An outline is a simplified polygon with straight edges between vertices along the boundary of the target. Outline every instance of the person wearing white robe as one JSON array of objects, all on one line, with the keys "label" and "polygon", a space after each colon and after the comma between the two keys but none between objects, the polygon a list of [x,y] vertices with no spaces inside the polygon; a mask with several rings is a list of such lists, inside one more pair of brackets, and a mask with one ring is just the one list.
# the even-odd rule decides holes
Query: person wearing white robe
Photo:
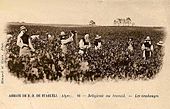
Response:
[{"label": "person wearing white robe", "polygon": [[91,44],[89,38],[89,34],[87,34],[84,36],[85,37],[81,39],[79,43],[79,49],[80,47],[79,51],[79,54],[84,54],[85,50],[91,47]]},{"label": "person wearing white robe", "polygon": [[147,37],[142,45],[141,50],[142,48],[143,53],[143,57],[145,60],[149,58],[149,56],[150,58],[153,50],[153,45],[152,44],[149,36],[147,36]]},{"label": "person wearing white robe", "polygon": [[[73,41],[73,36],[70,37],[66,39],[64,38],[61,39],[61,47],[63,55],[67,53],[67,48],[66,44],[68,44],[68,43]],[[62,31],[60,34],[61,38],[62,37],[66,36],[65,32]]]}]

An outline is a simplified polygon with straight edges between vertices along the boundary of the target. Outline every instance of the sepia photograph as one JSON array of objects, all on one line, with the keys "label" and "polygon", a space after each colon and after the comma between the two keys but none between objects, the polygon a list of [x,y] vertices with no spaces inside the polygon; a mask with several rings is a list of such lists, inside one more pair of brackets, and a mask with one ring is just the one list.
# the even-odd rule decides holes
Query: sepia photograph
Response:
[{"label": "sepia photograph", "polygon": [[[22,81],[26,83],[32,83],[50,81],[64,81],[82,83],[95,82],[105,80],[112,80],[116,81],[123,80],[147,80],[154,79],[161,69],[162,67],[164,52],[165,32],[165,28],[162,24],[162,19],[157,19],[153,16],[142,16],[142,19],[134,13],[120,13],[124,10],[114,11],[119,7],[120,8],[123,1],[119,2],[106,1],[102,0],[98,0],[94,1],[83,1],[85,6],[90,9],[83,9],[88,13],[83,13],[77,9],[71,8],[74,12],[70,12],[65,11],[60,14],[67,14],[62,16],[67,17],[64,19],[59,19],[57,14],[56,16],[49,14],[49,19],[56,18],[60,21],[44,19],[34,22],[29,19],[23,19],[16,22],[12,21],[7,23],[6,31],[7,41],[5,46],[6,54],[6,62],[10,73],[17,78],[22,78]],[[133,6],[136,2],[126,5],[122,8],[128,8]],[[149,5],[142,2],[141,1],[140,6]],[[93,3],[97,7],[90,7]],[[95,15],[97,11],[100,15]],[[82,15],[87,17],[82,19]],[[129,8],[127,12],[132,11]],[[68,7],[63,6],[66,10]],[[68,18],[71,16],[72,19]]]},{"label": "sepia photograph", "polygon": [[25,23],[13,22],[8,24],[6,32],[7,33],[6,54],[7,65],[10,73],[18,78],[22,78],[25,83],[31,83],[51,81],[66,81],[71,82],[82,83],[95,82],[105,80],[147,80],[154,79],[161,69],[162,67],[164,53],[164,49],[165,31],[164,27],[149,27],[134,25],[134,21],[129,17],[125,18],[117,18],[111,22],[112,26],[105,26],[97,25],[97,22],[91,20],[85,25],[71,25],[43,24]]},{"label": "sepia photograph", "polygon": [[169,80],[170,73],[168,72],[169,68],[169,28],[168,9],[170,5],[168,0],[79,0],[14,0],[0,0],[0,87],[2,100],[0,100],[0,106],[3,109],[23,109],[50,108],[54,109],[58,108],[65,109],[75,108],[103,109],[107,108],[128,109],[160,109],[164,105],[164,109],[168,109],[169,93]]}]

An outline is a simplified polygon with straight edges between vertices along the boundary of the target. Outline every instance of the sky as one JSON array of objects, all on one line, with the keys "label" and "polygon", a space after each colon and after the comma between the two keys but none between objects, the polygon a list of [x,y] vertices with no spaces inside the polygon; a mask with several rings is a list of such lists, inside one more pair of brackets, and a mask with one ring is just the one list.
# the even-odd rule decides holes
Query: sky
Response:
[{"label": "sky", "polygon": [[88,24],[88,23],[91,19],[95,21],[97,25],[113,25],[113,20],[117,18],[123,18],[130,17],[135,23],[135,25],[144,26],[161,26],[166,24],[167,22],[167,7],[169,7],[170,6],[168,0],[0,0],[0,14],[1,20],[7,21],[10,22],[27,22],[31,23],[64,24]]}]

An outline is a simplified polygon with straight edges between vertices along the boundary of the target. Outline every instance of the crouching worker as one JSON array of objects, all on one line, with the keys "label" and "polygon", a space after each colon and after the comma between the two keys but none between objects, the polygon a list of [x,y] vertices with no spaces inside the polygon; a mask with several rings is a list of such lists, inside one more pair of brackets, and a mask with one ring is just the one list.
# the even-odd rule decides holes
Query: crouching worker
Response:
[{"label": "crouching worker", "polygon": [[153,50],[153,45],[151,43],[150,37],[148,35],[147,37],[142,45],[143,57],[146,61],[150,56],[151,58],[151,54]]},{"label": "crouching worker", "polygon": [[21,26],[20,28],[20,32],[17,38],[17,44],[20,48],[19,56],[24,56],[28,55],[30,58],[31,54],[31,50],[32,51],[34,52],[35,50],[32,45],[30,36],[28,35],[27,34],[27,30],[25,26]]}]

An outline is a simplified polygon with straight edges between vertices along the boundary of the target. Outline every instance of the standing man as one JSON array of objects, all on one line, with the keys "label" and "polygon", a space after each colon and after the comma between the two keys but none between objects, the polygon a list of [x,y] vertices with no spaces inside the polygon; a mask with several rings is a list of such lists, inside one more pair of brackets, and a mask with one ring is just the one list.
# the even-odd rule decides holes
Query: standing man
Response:
[{"label": "standing man", "polygon": [[64,56],[67,52],[67,48],[66,44],[68,44],[68,43],[73,41],[73,36],[70,37],[66,39],[67,34],[66,36],[65,32],[62,31],[60,34],[61,46],[62,53]]},{"label": "standing man", "polygon": [[31,51],[33,51],[34,53],[35,50],[32,45],[30,36],[28,35],[27,34],[27,30],[25,26],[21,26],[20,28],[20,32],[17,38],[17,44],[20,48],[19,56],[25,56],[26,55],[31,56]]},{"label": "standing man", "polygon": [[143,57],[146,61],[149,57],[151,57],[151,53],[153,50],[153,45],[152,44],[149,36],[147,36],[147,37],[142,45]]}]

